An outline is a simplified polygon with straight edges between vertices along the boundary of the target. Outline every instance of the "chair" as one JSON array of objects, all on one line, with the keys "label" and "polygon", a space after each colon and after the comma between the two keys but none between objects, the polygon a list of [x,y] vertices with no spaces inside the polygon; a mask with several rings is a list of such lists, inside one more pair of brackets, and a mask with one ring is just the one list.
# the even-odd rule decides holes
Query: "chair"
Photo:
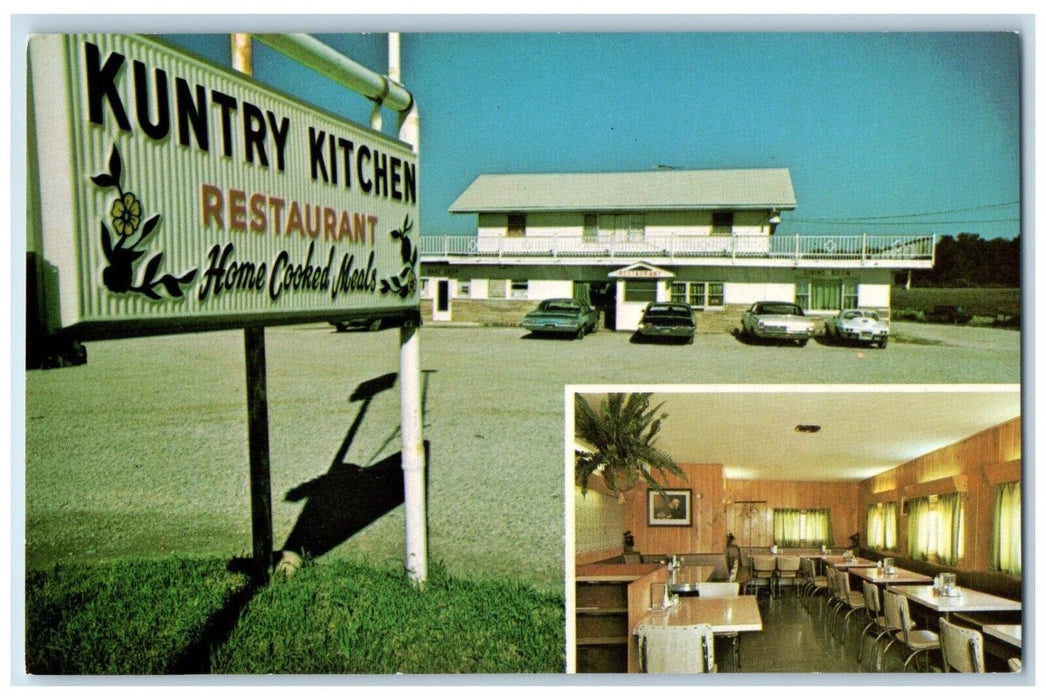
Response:
[{"label": "chair", "polygon": [[844,569],[836,572],[837,597],[840,602],[839,610],[845,609],[845,611],[840,639],[845,647],[846,634],[850,617],[855,613],[864,609],[865,602],[863,593],[858,593],[850,590],[849,575]]},{"label": "chair", "polygon": [[800,565],[800,557],[792,555],[782,555],[777,557],[776,564],[776,573],[775,575],[778,598],[781,594],[781,589],[783,582],[788,581],[788,585],[793,588],[798,585],[798,581]]},{"label": "chair", "polygon": [[641,673],[694,673],[717,672],[714,657],[714,638],[711,626],[706,624],[679,626],[654,626],[642,625],[636,630],[639,641],[638,655]]},{"label": "chair", "polygon": [[[739,596],[739,584],[735,582],[699,582],[697,585],[699,598],[714,598],[735,597]],[[731,656],[734,671],[740,669],[739,632],[721,632],[714,635],[723,639],[729,639],[731,643]]]},{"label": "chair", "polygon": [[737,582],[738,580],[740,565],[740,560],[736,558],[733,562],[731,569],[730,567],[728,582]]},{"label": "chair", "polygon": [[755,555],[751,558],[752,562],[752,576],[746,583],[746,591],[754,589],[757,596],[759,589],[765,586],[773,598],[773,578],[776,566],[776,556]]},{"label": "chair", "polygon": [[894,642],[900,641],[909,652],[902,669],[907,672],[908,664],[919,654],[924,653],[928,656],[929,652],[940,649],[940,640],[938,634],[928,630],[918,630],[912,624],[907,600],[903,595],[887,590],[883,593],[884,613],[887,625],[893,635],[893,637],[882,652],[883,659]]},{"label": "chair", "polygon": [[818,576],[816,573],[815,563],[813,559],[805,557],[802,561],[802,568],[804,581],[800,591],[806,597],[807,601],[805,604],[809,610],[809,598],[820,593],[829,593],[826,576]]},{"label": "chair", "polygon": [[952,670],[964,673],[985,673],[983,646],[983,638],[981,632],[954,624],[942,617],[939,621],[939,635],[943,666],[946,673]]},{"label": "chair", "polygon": [[735,582],[699,582],[697,585],[699,597],[705,598],[714,597],[735,597],[739,595],[739,584]]},{"label": "chair", "polygon": [[860,638],[861,642],[857,659],[860,667],[863,657],[864,644],[868,631],[874,627],[876,632],[871,649],[876,650],[879,643],[882,638],[889,635],[889,631],[883,611],[878,586],[868,581],[862,581],[862,591],[865,603],[865,611],[868,622],[862,630]]}]

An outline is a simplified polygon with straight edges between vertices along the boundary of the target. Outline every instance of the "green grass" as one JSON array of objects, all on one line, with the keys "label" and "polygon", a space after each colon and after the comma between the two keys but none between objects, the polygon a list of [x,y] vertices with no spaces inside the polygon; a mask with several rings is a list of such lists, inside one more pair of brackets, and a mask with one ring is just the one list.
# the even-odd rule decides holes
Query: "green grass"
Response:
[{"label": "green grass", "polygon": [[26,580],[26,671],[35,674],[169,674],[188,649],[199,645],[211,649],[204,671],[223,674],[559,673],[564,670],[564,597],[508,580],[469,580],[451,577],[440,564],[431,566],[428,583],[420,590],[411,585],[401,570],[375,567],[349,560],[307,564],[291,579],[275,578],[269,586],[259,588],[230,620],[232,629],[215,633],[208,621],[218,617],[249,584],[243,576],[227,573],[224,561],[176,559],[58,567],[28,572]]},{"label": "green grass", "polygon": [[26,571],[26,671],[33,674],[157,674],[166,672],[178,655],[196,641],[211,615],[222,608],[231,595],[247,586],[246,577],[226,572],[224,563],[216,559],[197,560],[176,559],[155,561],[140,560],[98,565],[57,565],[50,569]]},{"label": "green grass", "polygon": [[937,305],[951,304],[961,306],[976,317],[988,317],[993,319],[998,315],[1010,315],[1020,312],[1020,288],[920,288],[906,289],[895,286],[891,291],[891,303],[895,312],[929,312]]}]

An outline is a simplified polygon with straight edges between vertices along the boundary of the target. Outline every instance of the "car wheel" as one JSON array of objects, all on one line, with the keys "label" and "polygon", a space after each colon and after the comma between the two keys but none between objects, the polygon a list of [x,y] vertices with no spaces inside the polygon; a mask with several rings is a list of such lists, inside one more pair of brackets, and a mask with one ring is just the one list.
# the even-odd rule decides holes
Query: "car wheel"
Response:
[{"label": "car wheel", "polygon": [[686,344],[691,346],[694,342],[694,336],[690,335],[686,340]]},{"label": "car wheel", "polygon": [[887,347],[888,342],[888,338],[883,338],[878,344],[878,349],[883,349]]},{"label": "car wheel", "polygon": [[799,347],[803,347],[807,345],[808,341],[808,339],[804,339],[797,341],[797,343]]},{"label": "car wheel", "polygon": [[575,337],[577,340],[581,340],[584,337],[585,333],[585,327],[581,325],[578,330]]},{"label": "car wheel", "polygon": [[339,322],[334,324],[337,332],[346,332],[348,329],[348,324]]}]

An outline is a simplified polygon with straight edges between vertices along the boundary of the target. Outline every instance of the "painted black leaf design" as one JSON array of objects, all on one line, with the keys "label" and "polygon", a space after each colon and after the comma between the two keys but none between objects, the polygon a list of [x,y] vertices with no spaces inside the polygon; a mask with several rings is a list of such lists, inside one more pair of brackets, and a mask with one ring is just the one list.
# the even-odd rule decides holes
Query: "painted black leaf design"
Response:
[{"label": "painted black leaf design", "polygon": [[109,161],[109,171],[116,184],[118,184],[120,180],[122,172],[122,161],[118,150],[114,144]]},{"label": "painted black leaf design", "polygon": [[156,214],[145,221],[142,228],[142,233],[139,242],[143,242],[148,235],[154,230],[158,223],[161,215]]},{"label": "painted black leaf design", "polygon": [[158,270],[164,254],[161,252],[151,258],[145,269],[143,285],[146,286],[150,286]]},{"label": "painted black leaf design", "polygon": [[106,259],[112,262],[113,260],[113,247],[110,234],[105,224],[101,223],[102,237],[102,241],[103,249]]},{"label": "painted black leaf design", "polygon": [[96,185],[103,188],[108,188],[117,184],[116,180],[112,176],[107,173],[104,173],[91,177],[92,182]]}]

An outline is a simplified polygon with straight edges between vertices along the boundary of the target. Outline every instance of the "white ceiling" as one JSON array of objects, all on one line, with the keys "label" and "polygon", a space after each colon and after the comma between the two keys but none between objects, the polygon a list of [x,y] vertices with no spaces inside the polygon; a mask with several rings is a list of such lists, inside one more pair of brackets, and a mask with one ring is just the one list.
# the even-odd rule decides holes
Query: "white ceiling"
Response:
[{"label": "white ceiling", "polygon": [[[657,446],[669,453],[677,463],[723,463],[725,478],[800,481],[860,481],[1020,415],[1019,386],[946,386],[918,387],[901,385],[886,387],[755,387],[659,390],[652,396],[651,407],[663,402],[661,412],[667,414]],[[812,434],[795,432],[796,424],[820,425],[822,430]],[[585,393],[594,407],[606,393]]]}]

